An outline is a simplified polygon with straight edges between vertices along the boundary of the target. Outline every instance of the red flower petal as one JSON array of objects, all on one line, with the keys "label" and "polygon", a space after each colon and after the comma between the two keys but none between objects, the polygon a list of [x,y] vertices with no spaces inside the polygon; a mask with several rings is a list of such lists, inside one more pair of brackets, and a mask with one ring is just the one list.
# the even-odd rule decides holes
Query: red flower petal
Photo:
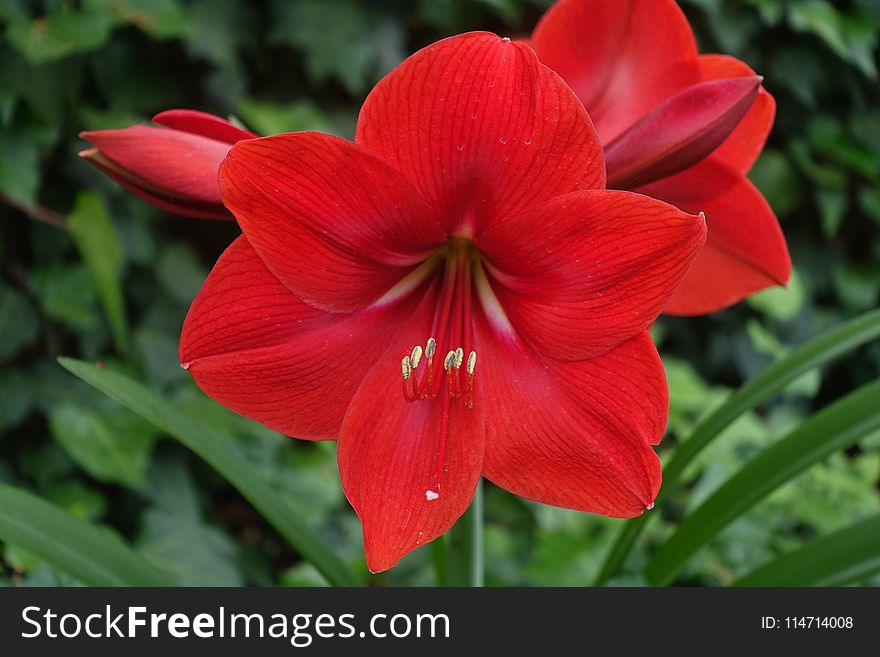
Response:
[{"label": "red flower petal", "polygon": [[[370,571],[377,572],[393,567],[403,555],[443,534],[468,508],[481,473],[485,427],[485,414],[489,401],[481,402],[481,390],[478,381],[473,409],[466,409],[460,399],[450,403],[447,428],[441,448],[445,396],[428,401],[406,402],[401,391],[401,359],[430,334],[433,314],[438,299],[429,294],[408,323],[400,325],[398,334],[376,366],[366,377],[355,395],[340,431],[338,446],[339,470],[345,493],[362,522],[367,563]],[[425,494],[439,491],[439,496],[432,500]]]},{"label": "red flower petal", "polygon": [[559,0],[541,19],[532,36],[532,44],[541,61],[561,75],[585,105],[595,125],[603,144],[607,144],[656,106],[681,89],[699,80],[696,45],[687,19],[673,0]]},{"label": "red flower petal", "polygon": [[181,131],[149,126],[132,126],[125,129],[82,132],[80,136],[89,141],[109,160],[119,169],[143,182],[153,194],[195,202],[217,205],[221,204],[217,176],[219,166],[231,147],[226,143]]},{"label": "red flower petal", "polygon": [[671,314],[692,315],[713,312],[733,304],[757,291],[776,284],[786,284],[790,275],[791,263],[784,237],[777,219],[761,194],[744,175],[722,164],[713,156],[702,163],[679,174],[653,183],[637,190],[671,203],[688,212],[705,212],[708,231],[706,247],[664,311]]},{"label": "red flower petal", "polygon": [[756,76],[704,81],[687,87],[657,107],[607,145],[605,152],[609,188],[629,189],[679,172],[703,160],[725,141],[751,108],[759,90],[761,78]]},{"label": "red flower petal", "polygon": [[265,264],[289,290],[309,304],[331,312],[347,312],[368,306],[406,276],[423,257],[446,238],[437,220],[402,176],[370,152],[345,140],[318,133],[294,133],[236,143],[221,168],[220,176],[224,203],[234,213],[246,236]]},{"label": "red flower petal", "polygon": [[153,122],[166,127],[200,135],[230,144],[234,144],[239,140],[259,137],[254,133],[240,128],[216,116],[195,110],[177,109],[164,111],[152,117]]},{"label": "red flower petal", "polygon": [[377,361],[376,345],[385,345],[405,316],[399,306],[350,316],[329,314],[306,305],[289,292],[268,270],[244,237],[239,237],[221,256],[195,300],[185,320],[179,347],[180,359],[203,391],[218,402],[240,414],[287,434],[306,439],[328,439],[336,437],[345,412],[362,377]]},{"label": "red flower petal", "polygon": [[477,240],[495,280],[494,291],[514,328],[542,353],[565,360],[580,360],[601,355],[645,330],[665,306],[703,246],[706,229],[702,218],[685,214],[673,206],[631,192],[596,190],[570,194],[553,200],[498,225]]},{"label": "red flower petal", "polygon": [[479,321],[477,333],[482,367],[476,378],[485,377],[483,388],[492,400],[491,418],[487,422],[484,475],[494,483],[518,495],[547,504],[615,517],[631,517],[639,515],[652,505],[661,482],[660,462],[650,446],[657,443],[665,430],[668,402],[666,382],[662,364],[649,335],[645,331],[603,356],[589,361],[563,362],[537,356],[520,341],[498,334],[484,321]]},{"label": "red flower petal", "polygon": [[149,183],[126,171],[104,156],[95,147],[81,151],[79,155],[121,186],[138,197],[161,209],[178,215],[201,219],[233,220],[233,216],[219,201],[215,203],[204,203],[171,196],[158,190],[154,191]]},{"label": "red flower petal", "polygon": [[365,101],[359,117],[356,141],[382,156],[412,182],[421,195],[443,216],[448,231],[475,234],[495,221],[566,192],[605,186],[602,152],[592,126],[581,105],[558,76],[539,64],[531,48],[487,33],[471,33],[443,40],[412,55],[377,85]]},{"label": "red flower petal", "polygon": [[[773,97],[762,86],[749,111],[737,127],[713,154],[732,167],[744,173],[748,171],[761,153],[774,122],[776,105]],[[707,80],[755,75],[754,71],[742,61],[726,55],[701,55],[699,59],[701,78]]]}]

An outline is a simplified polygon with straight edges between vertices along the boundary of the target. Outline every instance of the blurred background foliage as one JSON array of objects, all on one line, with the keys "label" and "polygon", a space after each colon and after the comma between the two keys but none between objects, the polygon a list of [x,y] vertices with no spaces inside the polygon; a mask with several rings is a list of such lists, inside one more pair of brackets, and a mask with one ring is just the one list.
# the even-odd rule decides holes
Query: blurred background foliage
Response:
[{"label": "blurred background foliage", "polygon": [[[333,445],[298,443],[235,416],[201,396],[177,363],[176,342],[185,312],[216,257],[238,232],[234,224],[177,219],[136,200],[77,158],[79,130],[128,126],[166,108],[189,107],[233,117],[260,134],[316,129],[352,137],[357,110],[374,82],[410,52],[440,37],[477,28],[525,37],[550,0],[274,0],[0,0],[0,481],[26,488],[73,514],[124,537],[153,564],[187,585],[312,585],[324,580],[214,471],[157,429],[61,370],[54,359],[61,354],[111,363],[176,401],[199,423],[235,435],[245,456],[297,511],[363,573],[359,523],[341,495]],[[873,0],[689,0],[683,3],[704,52],[724,52],[742,58],[761,74],[779,103],[776,127],[752,177],[776,209],[790,245],[796,272],[788,289],[772,289],[722,313],[699,319],[661,318],[654,330],[667,368],[672,402],[668,435],[660,448],[664,460],[698,420],[734,387],[805,339],[877,305],[880,288],[880,97],[877,66],[880,2]],[[880,435],[875,435],[791,481],[719,534],[680,572],[676,583],[722,585],[811,539],[880,512]],[[644,562],[686,514],[752,457],[819,408],[878,376],[880,344],[872,344],[794,382],[784,394],[743,417],[689,467],[683,488],[663,505],[613,584],[640,584]],[[496,585],[583,585],[591,582],[621,522],[529,503],[487,486],[487,582]],[[75,584],[73,580],[15,545],[0,543],[0,582],[6,585]],[[419,550],[374,584],[433,584],[429,550]]]}]

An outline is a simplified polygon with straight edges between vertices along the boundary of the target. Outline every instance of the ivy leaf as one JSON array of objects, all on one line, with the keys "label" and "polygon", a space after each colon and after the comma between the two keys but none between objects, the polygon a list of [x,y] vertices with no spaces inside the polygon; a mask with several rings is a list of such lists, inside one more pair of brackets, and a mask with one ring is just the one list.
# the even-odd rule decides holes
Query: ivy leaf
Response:
[{"label": "ivy leaf", "polygon": [[85,470],[94,477],[102,481],[121,484],[137,488],[145,483],[145,471],[157,433],[152,426],[131,413],[116,407],[103,411],[88,409],[69,403],[64,403],[54,408],[49,415],[50,430],[57,443]]},{"label": "ivy leaf", "polygon": [[274,3],[274,27],[270,33],[270,42],[288,44],[301,51],[307,73],[312,80],[319,83],[335,77],[351,93],[357,95],[365,91],[370,83],[375,81],[403,59],[403,33],[400,24],[378,14],[352,0],[341,0],[331,3],[321,0],[303,0],[297,3],[279,2]]},{"label": "ivy leaf", "polygon": [[244,583],[235,563],[236,547],[229,537],[221,531],[206,524],[198,507],[195,487],[182,462],[178,460],[159,459],[151,470],[147,492],[156,503],[143,514],[142,527],[136,543],[139,552],[158,568],[186,586],[239,586]]},{"label": "ivy leaf", "polygon": [[[11,370],[0,373],[0,430],[16,425],[27,416],[33,406],[33,391],[28,379],[17,370]],[[4,340],[7,335],[4,333]]]},{"label": "ivy leaf", "polygon": [[118,21],[136,26],[147,34],[158,39],[165,39],[181,37],[188,33],[189,27],[186,14],[176,0],[90,0],[87,5],[105,15],[115,15]]},{"label": "ivy leaf", "polygon": [[877,70],[873,58],[873,53],[877,45],[876,27],[868,16],[852,17],[843,14],[825,0],[801,0],[790,5],[789,22],[794,29],[815,34],[838,56],[859,68],[864,74],[873,79],[877,79]]},{"label": "ivy leaf", "polygon": [[6,34],[9,43],[23,54],[31,63],[39,63],[62,58],[77,53],[95,50],[106,42],[113,26],[112,17],[108,13],[86,9],[67,9],[46,15],[30,18],[20,11],[5,11],[8,22]]},{"label": "ivy leaf", "polygon": [[39,184],[39,152],[37,144],[25,134],[5,130],[0,133],[0,192],[20,202],[31,203],[35,200]]},{"label": "ivy leaf", "polygon": [[0,358],[5,358],[15,353],[21,348],[31,343],[36,339],[38,331],[38,321],[37,316],[26,297],[16,290],[0,283],[0,334],[3,338],[0,342]]}]

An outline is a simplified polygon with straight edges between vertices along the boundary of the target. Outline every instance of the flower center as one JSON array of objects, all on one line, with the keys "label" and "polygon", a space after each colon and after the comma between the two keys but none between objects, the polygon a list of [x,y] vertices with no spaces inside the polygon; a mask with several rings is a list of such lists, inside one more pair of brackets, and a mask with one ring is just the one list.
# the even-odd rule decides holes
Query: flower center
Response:
[{"label": "flower center", "polygon": [[[434,357],[436,350],[436,339],[430,337],[423,351],[422,346],[416,346],[409,355],[403,357],[401,364],[403,383],[403,394],[406,400],[410,402],[436,399],[440,391],[444,386],[442,381],[445,377],[446,396],[451,400],[457,400],[464,396],[464,406],[469,409],[473,407],[473,381],[477,355],[475,351],[470,351],[465,368],[466,372],[463,391],[460,371],[464,360],[464,349],[459,346],[455,350],[449,351],[443,360],[442,371],[435,370]],[[419,380],[419,367],[424,356],[426,362],[421,382]]]},{"label": "flower center", "polygon": [[454,239],[448,245],[442,286],[433,323],[433,334],[451,348],[442,360],[436,358],[438,339],[430,336],[423,349],[419,344],[401,359],[403,395],[407,402],[433,401],[439,398],[442,408],[433,480],[425,493],[426,501],[439,499],[444,450],[448,434],[450,409],[453,403],[461,402],[466,410],[474,407],[474,381],[477,353],[473,350],[472,299],[472,268],[477,266],[478,258],[470,240]]}]

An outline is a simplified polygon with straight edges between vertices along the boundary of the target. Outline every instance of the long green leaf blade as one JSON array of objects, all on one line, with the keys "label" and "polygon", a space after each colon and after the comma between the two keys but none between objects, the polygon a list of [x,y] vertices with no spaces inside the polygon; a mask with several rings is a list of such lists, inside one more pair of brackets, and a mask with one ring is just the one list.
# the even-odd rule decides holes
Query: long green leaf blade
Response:
[{"label": "long green leaf blade", "polygon": [[840,586],[861,582],[880,571],[880,514],[818,539],[798,550],[782,556],[744,576],[731,586],[756,587],[781,586],[815,586],[819,587]]},{"label": "long green leaf blade", "polygon": [[880,310],[875,310],[860,316],[791,351],[788,355],[767,368],[736,390],[725,403],[698,425],[689,439],[678,447],[673,457],[664,469],[664,479],[667,489],[675,485],[685,469],[710,442],[740,416],[781,391],[801,375],[833,360],[880,336]]},{"label": "long green leaf blade", "polygon": [[176,438],[212,466],[250,501],[273,526],[310,562],[333,584],[340,586],[359,586],[361,582],[351,569],[336,555],[331,546],[312,530],[238,454],[231,439],[212,434],[175,407],[144,386],[119,373],[99,368],[92,364],[68,358],[60,358],[58,362],[72,373]]},{"label": "long green leaf blade", "polygon": [[[655,504],[674,488],[685,469],[704,448],[742,414],[754,408],[782,390],[805,372],[824,365],[880,336],[880,310],[874,310],[857,317],[795,349],[741,386],[720,406],[700,422],[689,438],[676,448],[674,455],[663,471],[663,484]],[[625,523],[608,553],[595,583],[599,586],[619,570],[652,514],[644,514]]]},{"label": "long green leaf blade", "polygon": [[860,388],[818,412],[744,466],[683,521],[677,530],[648,563],[644,574],[653,585],[668,584],[689,557],[725,527],[765,497],[769,493],[834,452],[847,447],[871,432],[880,428],[880,380]]},{"label": "long green leaf blade", "polygon": [[140,555],[105,531],[72,516],[34,495],[12,486],[0,484],[0,539],[20,547],[35,555],[57,569],[88,585],[97,586],[173,586],[175,582],[150,564]]}]

